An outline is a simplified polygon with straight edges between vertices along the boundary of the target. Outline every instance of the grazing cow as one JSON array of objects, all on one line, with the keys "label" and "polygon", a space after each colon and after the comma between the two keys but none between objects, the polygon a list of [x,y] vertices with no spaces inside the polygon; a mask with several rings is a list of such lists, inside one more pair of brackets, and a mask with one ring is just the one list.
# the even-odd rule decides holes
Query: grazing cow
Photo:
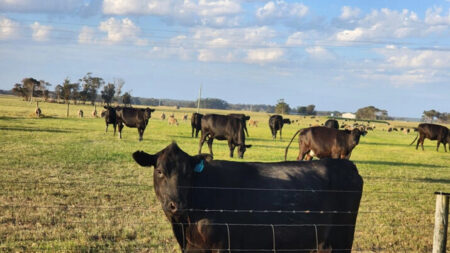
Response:
[{"label": "grazing cow", "polygon": [[425,139],[427,138],[431,140],[437,140],[437,147],[436,151],[440,150],[439,149],[440,143],[443,143],[445,152],[447,152],[446,144],[449,143],[449,148],[450,146],[450,132],[448,128],[444,126],[433,124],[425,123],[421,123],[417,128],[419,133],[410,145],[412,145],[418,137],[420,137],[419,138],[416,145],[416,150],[417,150],[420,143],[423,151],[424,149],[423,144]]},{"label": "grazing cow", "polygon": [[78,116],[81,118],[83,118],[84,113],[83,110],[80,109],[78,112]]},{"label": "grazing cow", "polygon": [[191,117],[192,136],[193,138],[194,136],[194,129],[195,131],[195,138],[199,137],[198,136],[198,133],[201,129],[201,120],[204,115],[199,113],[193,113]]},{"label": "grazing cow", "polygon": [[249,126],[259,127],[258,126],[258,121],[254,120],[250,119],[252,120],[249,120]]},{"label": "grazing cow", "polygon": [[272,115],[269,119],[269,127],[270,127],[273,139],[276,139],[276,135],[278,130],[280,131],[279,137],[280,135],[280,141],[282,138],[282,129],[284,124],[291,124],[290,119],[282,119],[284,118],[280,115]]},{"label": "grazing cow", "polygon": [[160,120],[165,120],[166,116],[164,112],[163,112],[160,117],[162,119]]},{"label": "grazing cow", "polygon": [[183,121],[187,121],[188,119],[188,114],[184,114],[183,117]]},{"label": "grazing cow", "polygon": [[410,129],[406,128],[404,128],[402,132],[405,134],[408,134],[410,131]]},{"label": "grazing cow", "polygon": [[141,166],[154,167],[153,174],[154,191],[171,226],[174,236],[183,252],[332,252],[351,253],[357,216],[363,189],[363,180],[354,164],[349,160],[328,159],[306,162],[277,162],[273,163],[220,161],[204,155],[191,156],[179,148],[175,142],[155,154],[149,154],[139,150],[132,154],[134,159]]},{"label": "grazing cow", "polygon": [[93,112],[92,110],[92,117],[96,118],[97,116],[97,111],[95,108]]},{"label": "grazing cow", "polygon": [[330,119],[326,121],[324,125],[326,127],[332,128],[339,129],[339,124],[337,120],[333,119]]},{"label": "grazing cow", "polygon": [[389,128],[388,129],[387,131],[389,132],[392,132],[393,128],[391,127]]},{"label": "grazing cow", "polygon": [[393,131],[398,131],[398,129],[396,128],[392,128]]},{"label": "grazing cow", "polygon": [[105,121],[106,125],[105,133],[107,132],[109,124],[111,124],[113,125],[114,133],[115,136],[116,132],[117,119],[116,114],[116,108],[114,108],[110,106],[105,106],[103,107],[107,110],[102,111],[101,116],[104,117],[105,117]]},{"label": "grazing cow", "polygon": [[246,121],[250,119],[250,116],[246,116],[245,114],[229,114],[227,115],[232,116],[242,120],[244,128],[244,130],[246,133],[247,137],[249,137],[248,130],[247,131]]},{"label": "grazing cow", "polygon": [[117,122],[119,129],[119,138],[122,138],[122,131],[124,124],[129,127],[136,128],[138,129],[139,137],[139,141],[143,141],[143,134],[148,122],[151,117],[151,113],[155,111],[155,109],[151,109],[148,107],[144,109],[142,108],[134,108],[125,107],[116,109],[117,118]]},{"label": "grazing cow", "polygon": [[203,145],[207,137],[208,139],[207,143],[211,155],[213,156],[212,147],[213,141],[214,139],[223,140],[227,140],[230,151],[230,157],[233,157],[235,147],[238,147],[238,157],[243,158],[246,149],[251,147],[251,145],[246,145],[245,143],[244,122],[240,119],[233,116],[225,115],[211,114],[207,114],[202,117],[201,122],[201,136],[199,144],[199,155]]},{"label": "grazing cow", "polygon": [[41,115],[41,109],[38,107],[36,107],[35,112],[37,118],[38,116],[38,119]]},{"label": "grazing cow", "polygon": [[171,116],[171,117],[168,118],[168,124],[170,125],[174,125],[178,126],[178,122],[177,119]]},{"label": "grazing cow", "polygon": [[299,134],[299,154],[296,160],[303,160],[306,154],[306,160],[312,160],[313,156],[320,158],[349,159],[354,148],[359,142],[360,136],[366,134],[366,132],[362,131],[358,128],[354,128],[353,130],[338,130],[333,128],[323,127],[312,127],[309,128],[298,130],[292,138],[285,151],[285,158],[286,160],[288,150],[291,143],[297,134]]}]

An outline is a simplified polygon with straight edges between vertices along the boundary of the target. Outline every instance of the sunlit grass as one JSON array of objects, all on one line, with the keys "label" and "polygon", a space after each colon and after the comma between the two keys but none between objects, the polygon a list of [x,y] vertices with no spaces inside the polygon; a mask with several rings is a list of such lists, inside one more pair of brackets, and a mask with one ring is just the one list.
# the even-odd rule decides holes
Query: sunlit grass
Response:
[{"label": "sunlit grass", "polygon": [[[91,118],[93,107],[89,105],[70,105],[70,116],[66,118],[66,105],[40,102],[44,118],[35,118],[34,113],[35,105],[10,96],[1,96],[0,104],[0,250],[17,251],[59,250],[64,251],[151,251],[165,252],[178,250],[169,225],[154,195],[152,183],[152,169],[140,167],[132,160],[131,153],[139,149],[154,154],[175,140],[185,152],[194,155],[198,150],[198,139],[191,138],[190,121],[182,122],[182,115],[192,113],[194,109],[177,109],[158,106],[144,134],[144,140],[139,143],[137,129],[124,128],[122,141],[112,134],[112,127],[107,134],[103,118]],[[425,152],[408,145],[417,133],[385,132],[386,126],[376,123],[376,129],[363,138],[351,155],[365,181],[364,192],[357,224],[354,248],[368,251],[377,251],[381,248],[388,252],[430,252],[432,245],[435,191],[450,191],[450,153],[444,153],[443,147],[436,153],[436,142],[425,141]],[[259,127],[248,127],[250,136],[246,142],[254,146],[246,151],[244,161],[280,161],[284,159],[284,150],[292,135],[300,128],[323,123],[326,118],[290,116],[291,119],[299,119],[301,124],[286,125],[283,131],[283,140],[272,140],[268,124],[269,113],[250,113],[251,118],[259,121]],[[213,147],[215,158],[230,160],[227,143],[215,140]],[[174,113],[180,123],[179,127],[170,125],[158,118],[163,110],[167,114]],[[295,159],[298,152],[298,144],[295,138],[287,159]],[[392,122],[393,127],[416,126],[418,123]],[[84,109],[85,118],[77,118],[78,109]],[[230,113],[224,111],[202,110],[203,114],[209,112]],[[233,161],[243,161],[234,157]],[[208,150],[205,144],[203,152]]]}]

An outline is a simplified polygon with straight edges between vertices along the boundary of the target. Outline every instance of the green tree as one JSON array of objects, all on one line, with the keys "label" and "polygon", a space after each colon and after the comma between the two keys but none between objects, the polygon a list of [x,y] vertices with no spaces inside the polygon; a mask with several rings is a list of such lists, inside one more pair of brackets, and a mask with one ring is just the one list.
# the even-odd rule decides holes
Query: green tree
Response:
[{"label": "green tree", "polygon": [[[227,109],[229,108],[229,104],[225,100],[214,98],[204,98],[206,99],[202,99],[201,102],[202,108],[219,109]],[[197,105],[198,99],[197,99],[195,103],[195,105]]]},{"label": "green tree", "polygon": [[307,115],[316,115],[315,106],[316,105],[310,104],[312,105],[308,105],[306,108],[306,111]]},{"label": "green tree", "polygon": [[129,92],[125,92],[122,97],[122,101],[125,106],[129,105],[130,107],[131,105],[131,96]]},{"label": "green tree", "polygon": [[79,79],[80,82],[82,87],[82,91],[80,93],[80,99],[85,102],[86,101],[90,101],[92,105],[94,104],[97,98],[98,90],[105,83],[103,79],[99,77],[94,77],[93,78],[92,73],[88,72],[83,78]]},{"label": "green tree", "polygon": [[61,86],[61,95],[65,102],[65,103],[69,103],[71,99],[73,100],[75,104],[76,104],[79,97],[79,83],[71,83],[69,78],[66,78]]},{"label": "green tree", "polygon": [[101,96],[103,100],[108,106],[112,104],[111,103],[114,97],[115,91],[115,85],[112,83],[108,83],[108,84],[104,86],[104,88],[101,92]]},{"label": "green tree", "polygon": [[432,123],[435,118],[439,118],[441,113],[433,109],[432,110],[424,111],[423,114],[424,118],[429,119],[431,123]]},{"label": "green tree", "polygon": [[356,114],[356,118],[359,119],[365,119],[372,120],[379,119],[384,120],[389,118],[387,110],[382,110],[377,108],[373,106],[366,106],[368,107],[364,107],[357,110]]},{"label": "green tree", "polygon": [[289,114],[290,110],[291,110],[288,104],[286,103],[285,103],[284,99],[279,99],[277,102],[276,106],[275,104],[275,113],[282,114]]}]

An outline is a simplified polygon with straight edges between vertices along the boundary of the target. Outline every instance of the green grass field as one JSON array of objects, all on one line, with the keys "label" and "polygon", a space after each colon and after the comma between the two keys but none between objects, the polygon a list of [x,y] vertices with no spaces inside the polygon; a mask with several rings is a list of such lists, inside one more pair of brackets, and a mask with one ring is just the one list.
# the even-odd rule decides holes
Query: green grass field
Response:
[{"label": "green grass field", "polygon": [[[111,251],[166,252],[179,251],[167,221],[154,194],[152,182],[152,169],[140,167],[133,161],[131,154],[138,149],[154,154],[175,140],[185,152],[194,155],[198,150],[198,139],[191,138],[190,122],[181,121],[183,113],[192,113],[195,109],[157,107],[144,134],[144,141],[138,142],[138,130],[124,127],[123,140],[113,135],[111,126],[106,135],[104,119],[91,117],[92,105],[70,105],[70,116],[66,118],[66,105],[40,102],[43,118],[34,117],[35,103],[25,102],[18,98],[0,95],[0,251],[14,252],[29,251]],[[431,252],[432,245],[435,201],[434,191],[450,191],[450,152],[445,153],[443,147],[436,153],[436,141],[425,140],[425,151],[417,150],[410,144],[417,133],[385,132],[386,125],[376,124],[376,131],[369,131],[352,153],[352,158],[365,182],[364,191],[357,223],[354,245],[355,251],[370,252]],[[254,146],[247,150],[244,161],[257,161],[272,162],[284,160],[284,149],[293,134],[300,128],[325,122],[325,118],[316,118],[293,116],[289,118],[300,120],[300,124],[286,125],[283,131],[283,140],[272,140],[268,124],[269,114],[263,113],[244,112],[260,122],[258,127],[248,127],[250,135],[246,142]],[[213,141],[214,158],[229,160],[227,143],[223,141]],[[167,114],[174,113],[180,122],[179,126],[171,126],[158,118],[163,111]],[[290,150],[288,159],[296,159],[298,147],[295,141]],[[391,122],[393,126],[417,126],[417,123]],[[77,118],[78,109],[84,109],[85,118]],[[226,114],[230,111],[201,110],[202,113],[215,112]],[[203,148],[204,153],[208,151],[206,143]]]}]

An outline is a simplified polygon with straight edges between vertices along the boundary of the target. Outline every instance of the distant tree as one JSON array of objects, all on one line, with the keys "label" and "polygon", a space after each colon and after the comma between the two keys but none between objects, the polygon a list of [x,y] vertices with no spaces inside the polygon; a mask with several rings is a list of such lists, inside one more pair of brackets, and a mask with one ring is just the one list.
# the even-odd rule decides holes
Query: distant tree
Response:
[{"label": "distant tree", "polygon": [[450,123],[450,113],[449,113],[443,112],[445,113],[440,113],[438,117],[438,120],[443,123]]},{"label": "distant tree", "polygon": [[21,83],[17,83],[14,85],[14,89],[13,87],[12,91],[14,95],[22,97],[24,100],[28,101],[28,95],[29,93],[26,87],[24,87]]},{"label": "distant tree", "polygon": [[431,110],[425,111],[423,112],[423,116],[427,119],[429,119],[431,123],[432,123],[435,118],[439,118],[441,113],[433,109]]},{"label": "distant tree", "polygon": [[120,100],[119,99],[121,95],[123,86],[124,86],[125,82],[123,79],[119,78],[115,78],[114,80],[115,90],[115,97],[118,99],[116,99],[120,104]]},{"label": "distant tree", "polygon": [[129,92],[125,92],[123,96],[122,97],[122,101],[125,107],[126,106],[128,105],[131,106],[131,96]]},{"label": "distant tree", "polygon": [[107,105],[111,105],[111,103],[114,97],[115,91],[115,85],[112,83],[108,83],[108,84],[104,86],[104,88],[101,92],[101,96],[103,100]]},{"label": "distant tree", "polygon": [[307,110],[307,107],[305,106],[298,106],[296,109],[297,112],[302,115],[306,115],[307,113],[306,114]]},{"label": "distant tree", "polygon": [[79,98],[79,83],[71,83],[69,78],[66,78],[61,86],[61,97],[64,99],[65,103],[70,103],[70,100],[73,100],[75,104],[76,104]]},{"label": "distant tree", "polygon": [[[228,109],[229,107],[229,103],[221,99],[213,98],[204,98],[206,99],[202,99],[201,102],[202,108],[219,109]],[[198,99],[195,104],[196,105],[197,105]]]},{"label": "distant tree", "polygon": [[12,90],[13,94],[15,94],[24,98],[24,100],[29,101],[34,97],[42,97],[46,100],[47,100],[49,93],[47,89],[47,87],[51,85],[43,80],[37,81],[39,80],[29,77],[31,78],[26,78],[22,79],[21,83],[16,83],[13,88]]},{"label": "distant tree", "polygon": [[92,73],[88,72],[83,78],[79,79],[80,82],[82,87],[82,91],[80,93],[80,99],[85,102],[86,101],[90,101],[92,105],[94,104],[97,98],[97,90],[105,83],[103,79],[99,77],[94,77],[93,78]]},{"label": "distant tree", "polygon": [[312,105],[308,105],[306,108],[306,114],[309,115],[316,115],[315,106],[316,105],[310,104]]},{"label": "distant tree", "polygon": [[59,100],[63,97],[62,93],[63,95],[63,86],[58,84],[58,85],[55,86],[55,93],[57,101],[59,102]]},{"label": "distant tree", "polygon": [[373,106],[366,106],[368,107],[361,108],[357,110],[356,114],[356,118],[359,119],[367,119],[371,120],[380,119],[389,119],[388,113],[386,110],[382,110],[377,108]]},{"label": "distant tree", "polygon": [[275,113],[282,114],[289,114],[290,110],[291,110],[288,104],[286,103],[285,103],[284,99],[279,99],[277,102],[276,106],[275,104]]}]

